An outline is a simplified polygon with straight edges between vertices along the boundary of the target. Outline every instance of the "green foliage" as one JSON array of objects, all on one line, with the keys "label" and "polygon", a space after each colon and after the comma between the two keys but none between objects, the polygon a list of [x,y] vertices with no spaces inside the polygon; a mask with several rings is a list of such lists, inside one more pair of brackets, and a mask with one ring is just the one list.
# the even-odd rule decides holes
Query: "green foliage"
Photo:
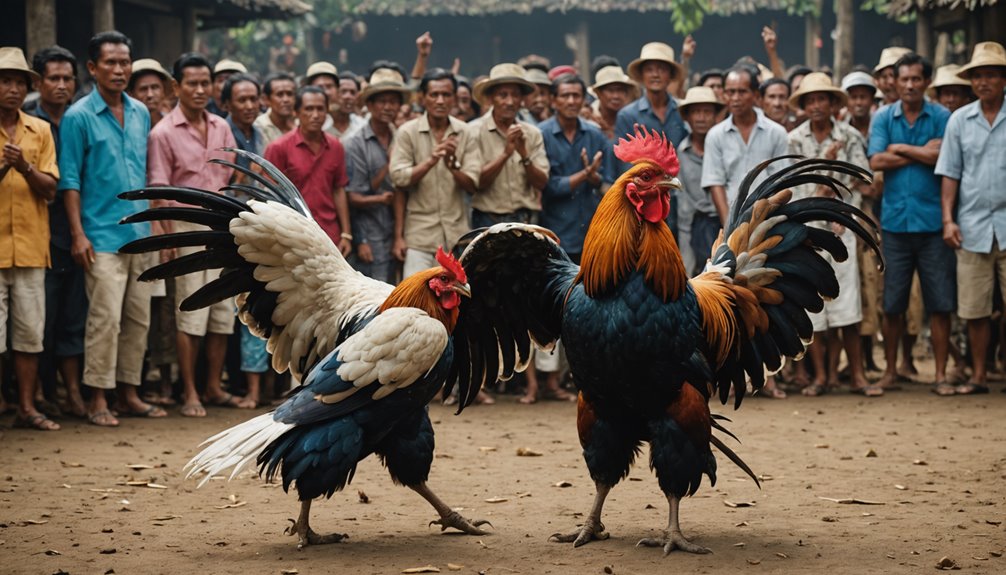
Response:
[{"label": "green foliage", "polygon": [[709,0],[674,0],[673,3],[671,20],[673,25],[674,31],[685,36],[701,28],[705,15],[711,12],[711,8]]},{"label": "green foliage", "polygon": [[[889,13],[891,0],[864,0],[859,8],[863,11],[872,11],[881,15],[890,17]],[[897,22],[904,24],[916,21],[916,13],[914,10],[907,13],[899,15],[894,18]]]}]

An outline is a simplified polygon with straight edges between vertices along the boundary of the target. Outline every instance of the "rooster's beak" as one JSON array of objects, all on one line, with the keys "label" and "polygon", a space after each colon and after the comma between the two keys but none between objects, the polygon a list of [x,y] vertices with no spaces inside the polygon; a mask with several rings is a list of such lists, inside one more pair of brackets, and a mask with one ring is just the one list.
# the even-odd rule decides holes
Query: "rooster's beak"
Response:
[{"label": "rooster's beak", "polygon": [[682,190],[682,186],[680,182],[676,177],[670,176],[665,175],[664,179],[663,179],[658,183],[658,187],[678,190]]},{"label": "rooster's beak", "polygon": [[451,286],[454,291],[470,299],[472,295],[470,286],[466,283],[462,284],[456,282]]}]

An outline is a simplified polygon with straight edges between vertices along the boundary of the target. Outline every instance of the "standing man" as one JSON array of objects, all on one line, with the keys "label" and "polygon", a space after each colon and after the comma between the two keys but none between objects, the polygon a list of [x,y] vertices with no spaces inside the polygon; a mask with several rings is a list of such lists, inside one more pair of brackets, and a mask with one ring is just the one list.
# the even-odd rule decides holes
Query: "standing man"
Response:
[{"label": "standing man", "polygon": [[[553,116],[539,125],[550,165],[548,182],[543,191],[540,224],[556,233],[560,240],[560,246],[575,263],[580,262],[585,234],[602,195],[602,188],[609,186],[615,179],[604,170],[613,163],[605,157],[612,152],[607,140],[598,128],[583,121],[579,115],[586,93],[585,83],[575,74],[562,74],[551,83],[551,106],[554,111]],[[519,401],[525,404],[536,403],[539,394],[538,379],[544,375],[545,381],[542,397],[562,401],[574,401],[576,396],[560,387],[561,345],[550,353],[536,352],[534,368],[539,372],[535,375],[528,372],[526,393]]]},{"label": "standing man", "polygon": [[[226,120],[234,138],[237,147],[242,150],[260,155],[265,152],[264,136],[260,128],[253,123],[258,116],[260,97],[260,88],[254,77],[246,74],[237,74],[231,76],[224,84],[221,90],[222,102],[228,113]],[[250,167],[250,162],[247,158],[238,156],[234,162],[244,167]]]},{"label": "standing man", "polygon": [[262,131],[265,147],[283,135],[293,130],[297,125],[297,119],[294,108],[296,89],[296,84],[293,77],[285,73],[273,73],[266,77],[262,86],[264,104],[269,108],[257,118],[254,124]]},{"label": "standing man", "polygon": [[155,59],[141,59],[133,62],[133,71],[127,87],[127,92],[130,96],[144,104],[147,108],[150,115],[152,127],[162,120],[165,104],[165,85],[172,82],[170,75]]},{"label": "standing man", "polygon": [[873,79],[867,72],[855,71],[846,75],[842,80],[841,87],[847,96],[847,123],[858,131],[865,141],[869,139],[869,130],[873,112],[874,101],[877,88]]},{"label": "standing man", "polygon": [[882,50],[878,63],[873,72],[877,87],[883,93],[883,106],[898,101],[899,97],[896,82],[895,64],[901,57],[911,53],[910,49],[902,47],[889,47]]},{"label": "standing man", "polygon": [[591,88],[598,97],[598,109],[594,119],[611,145],[616,144],[615,128],[618,112],[630,102],[630,95],[636,93],[637,87],[618,65],[600,68],[595,77],[595,83]]},{"label": "standing man", "polygon": [[394,189],[389,173],[389,152],[395,135],[393,124],[399,109],[404,101],[411,96],[411,91],[404,85],[397,71],[382,68],[374,71],[366,88],[361,95],[370,114],[370,121],[354,135],[345,140],[347,163],[352,176],[347,187],[355,247],[354,267],[364,275],[387,283],[396,284],[397,267],[392,252],[395,234]]},{"label": "standing man", "polygon": [[960,77],[969,79],[978,100],[963,107],[950,117],[942,143],[935,172],[941,179],[943,239],[952,248],[958,250],[957,287],[960,297],[959,314],[968,324],[973,374],[969,381],[956,387],[955,394],[987,393],[986,358],[991,334],[990,321],[995,280],[998,275],[1001,286],[1006,275],[1006,254],[999,243],[1006,240],[1006,202],[1001,187],[1006,178],[1006,110],[1003,105],[1006,86],[1006,51],[1000,43],[984,42],[975,46],[971,61],[958,72]]},{"label": "standing man", "polygon": [[316,86],[306,86],[298,90],[293,106],[297,113],[298,127],[273,142],[266,148],[265,157],[286,175],[300,191],[316,221],[345,256],[351,252],[353,236],[351,232],[350,217],[345,190],[347,180],[344,148],[337,139],[321,130],[329,109],[326,93]]},{"label": "standing man", "polygon": [[975,100],[975,96],[972,90],[970,82],[958,75],[961,67],[955,64],[938,67],[935,72],[935,77],[927,92],[930,99],[944,106],[952,113]]},{"label": "standing man", "polygon": [[[86,417],[86,409],[80,391],[80,362],[84,344],[84,329],[87,313],[87,300],[84,288],[84,274],[82,269],[74,263],[70,253],[70,232],[61,194],[57,194],[56,200],[48,204],[50,243],[49,247],[51,266],[45,273],[46,314],[43,350],[39,366],[39,375],[47,398],[55,401],[57,385],[57,369],[66,387],[69,412],[78,417]],[[38,51],[33,58],[32,67],[41,79],[38,84],[39,98],[31,114],[48,122],[53,136],[58,158],[59,126],[76,90],[76,57],[70,52],[58,45]]]},{"label": "standing man", "polygon": [[517,116],[523,97],[534,91],[534,86],[524,78],[524,69],[516,64],[502,63],[493,67],[488,78],[476,84],[474,91],[475,99],[493,107],[491,113],[470,122],[472,133],[478,143],[481,157],[484,164],[479,177],[479,191],[472,200],[472,225],[477,228],[504,222],[536,223],[541,206],[540,194],[548,180],[549,163],[540,130],[533,125],[518,120]]},{"label": "standing man", "polygon": [[534,90],[524,97],[524,107],[520,119],[529,123],[537,125],[550,117],[552,112],[550,105],[550,91],[552,82],[547,71],[536,66],[527,68],[525,78],[533,85]]},{"label": "standing man", "polygon": [[[741,183],[750,170],[766,160],[785,155],[788,149],[787,134],[783,127],[767,118],[760,108],[756,107],[758,92],[757,71],[750,66],[738,65],[727,71],[724,91],[730,116],[712,128],[707,135],[703,167],[702,186],[709,192],[723,227],[727,225],[729,214],[737,197]],[[771,163],[752,184],[752,189],[765,179],[784,167],[785,161]]]},{"label": "standing man", "polygon": [[931,78],[932,66],[918,54],[910,53],[901,57],[894,65],[895,79],[900,100],[879,110],[874,117],[868,151],[871,169],[884,171],[885,180],[881,214],[882,243],[886,267],[884,281],[884,340],[887,363],[880,385],[889,386],[897,382],[896,360],[913,273],[918,272],[925,306],[930,315],[931,338],[935,359],[935,393],[948,396],[956,392],[946,379],[951,313],[956,309],[956,282],[949,272],[956,264],[953,251],[943,240],[940,181],[934,171],[949,113],[944,107],[925,101],[924,94]]},{"label": "standing man", "polygon": [[326,131],[340,140],[352,136],[368,122],[357,113],[357,103],[361,87],[359,78],[351,72],[341,72],[339,78],[338,101],[329,107],[332,124]]},{"label": "standing man", "polygon": [[227,79],[233,75],[238,74],[247,74],[247,69],[242,63],[227,59],[221,59],[213,69],[212,76],[212,96],[206,107],[207,111],[217,115],[223,118],[227,116],[225,100],[222,96],[222,88]]},{"label": "standing man", "polygon": [[[815,396],[822,395],[838,385],[838,364],[843,347],[848,358],[851,392],[871,397],[884,394],[881,387],[870,384],[866,378],[861,355],[860,324],[862,317],[859,265],[857,257],[849,257],[843,262],[836,261],[828,252],[820,254],[832,265],[840,287],[839,297],[824,302],[824,311],[810,314],[815,335],[809,350],[815,369],[815,380],[803,390],[804,395]],[[834,116],[846,103],[846,93],[834,85],[825,73],[811,73],[804,78],[799,89],[790,97],[789,105],[803,111],[808,120],[789,133],[789,152],[794,155],[847,162],[864,169],[868,168],[864,142],[859,132],[847,124],[835,121]],[[834,174],[836,178],[851,190],[851,196],[842,199],[860,208],[862,196],[872,194],[872,186],[844,174]],[[794,197],[835,197],[833,190],[826,186],[803,185],[794,189]],[[857,240],[853,233],[841,226],[832,225],[832,230],[841,240],[850,255],[856,254]]]},{"label": "standing man", "polygon": [[[233,170],[229,167],[207,162],[212,159],[234,160],[234,153],[221,152],[219,148],[234,148],[236,144],[227,121],[206,111],[212,92],[211,65],[201,54],[190,52],[181,56],[174,64],[173,73],[179,96],[179,104],[150,132],[148,160],[148,185],[190,187],[216,192],[228,184]],[[196,387],[196,363],[199,355],[200,339],[204,338],[207,364],[207,379],[204,400],[213,405],[231,407],[254,407],[223,390],[221,379],[228,337],[233,332],[234,302],[228,298],[209,307],[194,311],[176,311],[176,342],[180,375],[183,383],[182,415],[190,417],[204,417],[206,413]],[[178,305],[198,290],[219,276],[219,272],[205,270],[180,276],[175,281],[175,300]],[[167,224],[165,232],[192,232],[206,230],[205,226],[178,221]],[[181,257],[198,252],[199,248],[179,248],[176,256]],[[162,254],[168,259],[174,254]]]},{"label": "standing man", "polygon": [[58,175],[55,145],[49,123],[20,111],[32,83],[41,81],[40,76],[29,67],[20,48],[6,47],[0,49],[0,184],[0,351],[6,351],[8,318],[12,327],[10,336],[14,362],[14,372],[18,382],[18,404],[15,426],[47,431],[59,430],[60,426],[35,409],[35,395],[38,378],[38,354],[43,351],[46,269],[49,265],[49,228],[47,204],[54,199]]},{"label": "standing man", "polygon": [[680,112],[690,129],[690,134],[683,139],[677,150],[680,165],[679,178],[683,187],[679,195],[679,244],[686,270],[692,275],[698,274],[711,256],[712,246],[720,230],[720,219],[709,193],[701,186],[706,137],[724,106],[711,88],[701,87],[689,88],[684,100],[679,105]]},{"label": "standing man", "polygon": [[450,115],[457,90],[457,81],[454,75],[440,67],[425,72],[419,87],[425,114],[402,125],[396,135],[396,143],[391,152],[389,168],[392,182],[396,187],[395,205],[394,256],[404,262],[403,278],[437,265],[435,255],[438,245],[451,252],[456,241],[469,230],[465,197],[475,193],[481,165],[478,143],[463,121]]},{"label": "standing man", "polygon": [[136,280],[153,262],[149,254],[119,254],[119,248],[130,241],[161,231],[160,226],[143,223],[127,226],[118,224],[122,219],[147,208],[145,203],[118,200],[117,194],[144,187],[146,183],[147,137],[150,127],[149,114],[145,106],[124,94],[131,72],[131,41],[118,31],[97,33],[89,42],[87,67],[97,87],[67,110],[60,127],[60,179],[57,188],[65,194],[64,200],[71,231],[71,256],[85,271],[89,305],[85,336],[84,384],[93,388],[87,410],[90,423],[101,426],[119,426],[119,421],[108,408],[105,391],[118,387],[118,401],[123,413],[135,413],[158,417],[166,415],[163,410],[141,401],[138,395],[150,317],[151,284]]}]

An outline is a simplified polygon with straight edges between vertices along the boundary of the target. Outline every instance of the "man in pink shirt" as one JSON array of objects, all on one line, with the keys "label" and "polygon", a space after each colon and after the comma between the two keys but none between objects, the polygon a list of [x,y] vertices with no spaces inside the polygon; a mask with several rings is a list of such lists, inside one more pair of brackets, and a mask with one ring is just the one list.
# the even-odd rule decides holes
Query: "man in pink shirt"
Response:
[{"label": "man in pink shirt", "polygon": [[[187,52],[174,63],[173,75],[178,85],[179,104],[150,132],[148,144],[148,184],[152,186],[162,185],[185,186],[215,191],[229,184],[233,169],[224,166],[206,163],[211,159],[218,158],[234,161],[234,154],[218,151],[224,147],[237,147],[232,133],[225,119],[205,111],[212,93],[211,65],[201,54]],[[177,311],[176,316],[178,362],[184,387],[182,416],[203,417],[206,413],[196,389],[195,367],[199,349],[199,338],[206,337],[207,377],[205,400],[213,405],[233,407],[255,407],[222,390],[221,380],[228,335],[234,331],[234,303],[229,299],[207,308],[191,312]],[[176,304],[180,302],[217,277],[219,272],[202,271],[176,278]],[[183,222],[174,222],[165,232],[182,232],[199,230],[205,227]],[[198,248],[179,248],[176,253],[161,253],[162,261],[194,253]]]},{"label": "man in pink shirt", "polygon": [[324,90],[315,86],[305,86],[296,93],[295,107],[300,126],[270,143],[265,152],[265,158],[283,172],[300,191],[316,221],[345,256],[352,250],[352,237],[347,197],[344,189],[348,182],[344,149],[338,140],[321,130],[328,112],[328,100]]}]

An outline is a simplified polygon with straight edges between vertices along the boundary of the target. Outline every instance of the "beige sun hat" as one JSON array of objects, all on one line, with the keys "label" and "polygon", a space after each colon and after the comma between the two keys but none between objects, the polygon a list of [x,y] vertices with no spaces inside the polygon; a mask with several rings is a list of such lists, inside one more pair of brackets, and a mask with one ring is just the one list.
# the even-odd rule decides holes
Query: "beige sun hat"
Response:
[{"label": "beige sun hat", "polygon": [[372,74],[366,86],[359,95],[359,102],[366,102],[371,98],[380,93],[387,92],[394,92],[401,95],[404,102],[408,102],[413,90],[406,86],[400,73],[396,70],[389,68],[378,68]]},{"label": "beige sun hat", "polygon": [[552,82],[546,72],[536,68],[526,69],[525,78],[531,83],[536,85],[551,86]]},{"label": "beige sun hat", "polygon": [[148,58],[145,58],[132,61],[132,66],[131,77],[135,77],[143,73],[150,72],[156,73],[165,80],[171,80],[171,75],[156,59]]},{"label": "beige sun hat", "polygon": [[884,69],[888,67],[894,66],[897,61],[903,56],[912,52],[911,49],[903,47],[889,47],[882,50],[878,65],[873,69],[874,74],[877,74]]},{"label": "beige sun hat", "polygon": [[717,113],[726,106],[717,99],[716,95],[712,88],[700,86],[688,88],[685,99],[678,103],[678,109],[683,114],[688,106],[696,104],[710,104],[714,105]]},{"label": "beige sun hat", "polygon": [[526,95],[534,90],[534,85],[526,79],[526,72],[524,68],[516,64],[510,63],[501,63],[493,67],[490,71],[489,77],[476,83],[473,90],[473,96],[478,102],[483,102],[487,91],[496,86],[504,84],[515,84],[519,86],[522,92]]},{"label": "beige sun hat", "polygon": [[969,81],[958,76],[961,66],[954,64],[938,67],[935,73],[934,80],[926,92],[931,99],[936,97],[937,88],[949,86],[960,86],[970,89],[971,85]]},{"label": "beige sun hat", "polygon": [[33,70],[29,66],[22,50],[16,47],[2,47],[0,50],[0,71],[6,70],[22,72],[28,75],[32,79],[28,82],[40,80],[40,76]]},{"label": "beige sun hat", "polygon": [[639,58],[631,62],[627,68],[628,75],[637,82],[641,82],[641,69],[644,62],[650,60],[661,61],[667,63],[671,66],[671,79],[673,80],[682,76],[684,71],[681,65],[676,62],[674,58],[675,54],[673,48],[666,44],[661,42],[652,42],[644,45],[641,50]]},{"label": "beige sun hat", "polygon": [[805,76],[802,81],[798,90],[789,98],[789,103],[792,108],[804,108],[800,103],[800,99],[804,96],[811,93],[829,93],[834,95],[840,101],[840,106],[844,106],[847,102],[847,95],[841,88],[834,86],[830,78],[827,74],[819,72],[815,72]]},{"label": "beige sun hat", "polygon": [[248,72],[247,67],[237,61],[225,58],[217,62],[213,70],[213,77],[218,74],[227,72],[244,74]]},{"label": "beige sun hat", "polygon": [[1006,50],[1001,43],[993,42],[982,42],[975,45],[971,61],[959,69],[957,75],[963,78],[968,78],[970,71],[976,68],[990,66],[1006,68]]},{"label": "beige sun hat", "polygon": [[842,80],[841,85],[841,89],[846,92],[855,87],[866,87],[872,90],[876,91],[877,87],[873,77],[868,73],[861,71],[854,71],[846,75]]},{"label": "beige sun hat", "polygon": [[598,70],[595,75],[595,83],[587,89],[589,92],[596,97],[596,91],[600,88],[611,85],[617,84],[621,84],[626,86],[629,96],[633,99],[637,98],[639,94],[639,87],[629,76],[625,74],[620,66],[614,65],[606,66]]},{"label": "beige sun hat", "polygon": [[323,61],[319,61],[310,65],[307,70],[304,80],[305,84],[309,84],[313,78],[319,75],[326,74],[338,78],[338,72],[336,67],[331,63]]}]

